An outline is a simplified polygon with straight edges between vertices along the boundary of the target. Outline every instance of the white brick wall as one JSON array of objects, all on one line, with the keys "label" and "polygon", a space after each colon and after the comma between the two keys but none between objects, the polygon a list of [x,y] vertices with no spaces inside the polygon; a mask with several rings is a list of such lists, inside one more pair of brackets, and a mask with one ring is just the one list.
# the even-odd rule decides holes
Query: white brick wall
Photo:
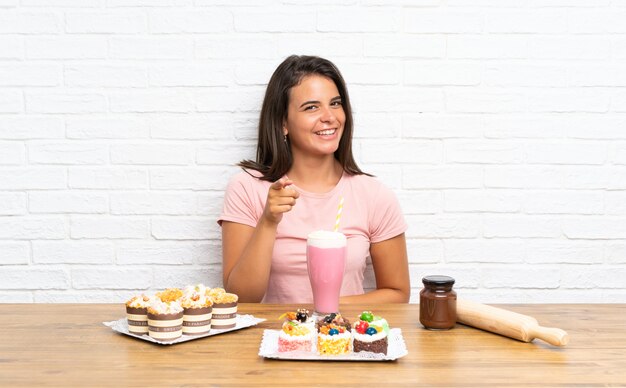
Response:
[{"label": "white brick wall", "polygon": [[226,183],[237,170],[232,164],[254,155],[255,128],[264,88],[274,68],[290,53],[327,56],[342,69],[350,89],[355,115],[355,154],[363,170],[374,173],[397,193],[409,226],[407,237],[413,292],[412,301],[417,301],[423,275],[442,273],[456,277],[458,295],[486,302],[626,302],[626,7],[622,1],[560,0],[541,1],[331,0],[12,0],[0,2],[0,302],[120,302],[134,293],[199,282],[217,286],[221,283],[220,230],[216,224]]}]

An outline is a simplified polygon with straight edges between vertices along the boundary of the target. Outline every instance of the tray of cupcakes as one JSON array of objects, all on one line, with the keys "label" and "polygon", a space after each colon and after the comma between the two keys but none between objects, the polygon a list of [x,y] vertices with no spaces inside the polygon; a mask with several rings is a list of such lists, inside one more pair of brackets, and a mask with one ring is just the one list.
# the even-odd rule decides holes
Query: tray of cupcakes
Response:
[{"label": "tray of cupcakes", "polygon": [[390,328],[388,322],[383,318],[375,315],[370,311],[365,311],[351,323],[348,318],[344,317],[340,314],[331,314],[315,320],[306,309],[299,309],[295,312],[287,312],[278,319],[284,319],[281,330],[264,330],[263,336],[259,351],[259,356],[266,358],[289,360],[370,361],[389,361],[398,359],[408,354],[407,349],[400,328]]},{"label": "tray of cupcakes", "polygon": [[236,294],[228,293],[222,288],[212,288],[199,284],[182,288],[169,288],[152,295],[136,295],[126,302],[126,317],[114,321],[102,323],[117,332],[140,339],[158,344],[169,345],[210,336],[241,329],[255,325],[265,320],[251,315],[237,315],[238,298]]}]

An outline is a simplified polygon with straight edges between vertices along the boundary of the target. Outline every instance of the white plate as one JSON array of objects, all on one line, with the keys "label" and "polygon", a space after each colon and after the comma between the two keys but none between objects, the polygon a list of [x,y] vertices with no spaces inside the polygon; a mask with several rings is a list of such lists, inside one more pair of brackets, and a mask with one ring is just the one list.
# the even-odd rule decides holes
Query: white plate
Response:
[{"label": "white plate", "polygon": [[392,328],[388,336],[388,350],[387,355],[378,353],[366,352],[351,353],[343,355],[318,355],[316,351],[310,352],[300,351],[282,352],[278,352],[278,344],[279,330],[265,330],[258,355],[267,358],[286,360],[311,360],[334,361],[391,361],[406,356],[408,353],[400,328]]},{"label": "white plate", "polygon": [[103,322],[105,326],[111,327],[114,331],[133,337],[143,340],[163,345],[170,345],[193,340],[237,330],[253,326],[267,319],[257,318],[251,315],[237,315],[236,320],[236,324],[234,328],[226,329],[211,329],[207,334],[193,335],[188,335],[184,334],[180,337],[171,341],[163,341],[155,339],[146,334],[142,335],[138,334],[130,333],[128,329],[127,318],[122,318],[115,321]]}]

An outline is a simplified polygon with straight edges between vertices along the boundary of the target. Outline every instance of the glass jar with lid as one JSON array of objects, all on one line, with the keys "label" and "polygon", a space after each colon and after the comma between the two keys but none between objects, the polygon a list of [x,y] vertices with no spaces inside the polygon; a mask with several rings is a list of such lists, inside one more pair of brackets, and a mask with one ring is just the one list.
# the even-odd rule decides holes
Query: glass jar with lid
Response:
[{"label": "glass jar with lid", "polygon": [[456,281],[452,277],[440,275],[430,275],[422,279],[424,286],[420,293],[420,322],[426,329],[437,330],[447,330],[453,328],[456,322],[456,307],[457,293],[451,288]]}]

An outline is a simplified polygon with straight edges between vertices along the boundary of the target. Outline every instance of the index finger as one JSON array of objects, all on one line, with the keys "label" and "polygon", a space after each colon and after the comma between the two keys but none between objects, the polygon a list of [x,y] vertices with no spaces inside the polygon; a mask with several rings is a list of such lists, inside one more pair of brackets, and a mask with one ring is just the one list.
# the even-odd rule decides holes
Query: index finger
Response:
[{"label": "index finger", "polygon": [[279,190],[285,188],[285,187],[290,185],[294,183],[289,180],[290,179],[284,178],[282,178],[277,181],[272,183],[272,184],[270,187],[270,189]]}]

